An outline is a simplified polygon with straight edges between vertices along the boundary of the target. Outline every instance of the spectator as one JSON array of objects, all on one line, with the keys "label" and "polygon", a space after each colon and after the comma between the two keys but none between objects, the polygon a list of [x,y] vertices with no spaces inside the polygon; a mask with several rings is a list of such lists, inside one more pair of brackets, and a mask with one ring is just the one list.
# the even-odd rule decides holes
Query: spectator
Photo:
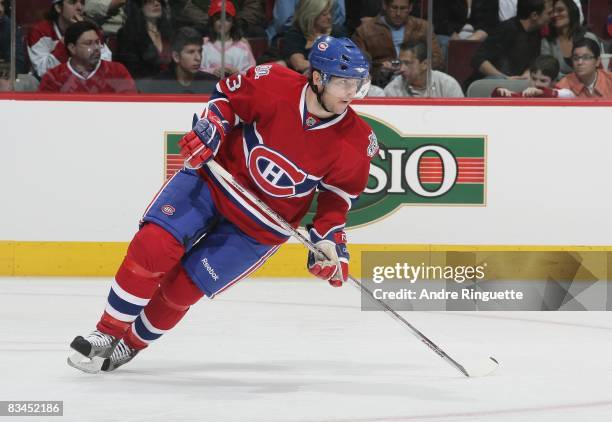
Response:
[{"label": "spectator", "polygon": [[68,61],[49,70],[43,77],[39,87],[39,91],[70,93],[136,93],[134,82],[125,67],[121,63],[101,60],[101,43],[99,35],[99,29],[94,23],[86,21],[79,21],[68,27],[65,34],[65,44],[70,56]]},{"label": "spectator", "polygon": [[468,40],[481,41],[485,39],[490,31],[498,24],[498,17],[497,4],[492,0],[449,0],[445,2],[434,1],[433,6],[433,22],[436,34],[446,60],[449,41],[451,39],[464,39]]},{"label": "spectator", "polygon": [[348,34],[352,35],[357,27],[361,24],[362,17],[375,17],[382,11],[382,0],[351,0],[346,3],[346,26]]},{"label": "spectator", "polygon": [[[11,19],[7,14],[5,8],[4,0],[0,0],[0,62],[10,63],[11,59]],[[16,27],[16,48],[15,46],[16,57],[15,62],[16,74],[20,74],[27,73],[28,70],[26,65],[24,49],[20,28]]]},{"label": "spectator", "polygon": [[[294,15],[299,7],[299,0],[275,0],[273,11],[273,22],[266,30],[269,40],[271,41],[278,37],[284,36],[287,31],[291,29],[296,19]],[[345,0],[331,0],[332,25],[338,29],[334,32],[342,36],[346,35],[343,29],[346,19],[346,13]]]},{"label": "spectator", "polygon": [[95,22],[102,30],[104,34],[111,35],[115,35],[121,27],[125,24],[126,18],[126,14],[125,7],[127,0],[86,0],[84,6],[84,14]]},{"label": "spectator", "polygon": [[0,62],[0,92],[13,91],[13,81],[10,80],[10,64],[6,62]]},{"label": "spectator", "polygon": [[[67,61],[69,56],[64,44],[64,32],[72,23],[84,20],[83,11],[84,0],[52,0],[52,5],[45,19],[34,24],[30,30],[27,41],[28,53],[35,75],[40,79],[47,71],[47,70]],[[112,54],[106,45],[102,45],[101,56],[102,60],[112,60]]]},{"label": "spectator", "polygon": [[601,97],[608,98],[612,98],[612,73],[605,70],[601,69],[601,51],[598,43],[589,38],[584,38],[574,42],[572,53],[572,57],[574,72],[569,74],[558,83],[558,88],[566,88],[572,91],[576,97],[583,98]]},{"label": "spectator", "polygon": [[491,96],[494,97],[553,97],[570,98],[574,97],[573,93],[566,89],[556,89],[556,81],[558,77],[560,68],[559,64],[556,58],[550,55],[539,55],[531,65],[529,70],[530,74],[529,82],[530,86],[521,92],[517,93],[504,88],[495,88]]},{"label": "spectator", "polygon": [[[231,0],[227,0],[226,5],[226,16],[225,29],[222,25],[221,18],[221,4],[222,0],[213,0],[208,11],[209,18],[208,29],[209,37],[204,38],[203,55],[201,65],[201,70],[208,73],[211,73],[219,77],[223,77],[238,72],[244,72],[250,67],[256,64],[248,41],[242,37],[242,32],[235,19],[236,14],[236,10]],[[225,57],[224,70],[221,69],[221,56],[224,50]],[[221,44],[221,37],[223,28],[225,30],[225,43]]]},{"label": "spectator", "polygon": [[151,80],[144,81],[140,86],[140,92],[157,93],[189,94],[206,93],[211,93],[220,79],[214,75],[199,71],[202,59],[202,37],[199,32],[193,28],[187,27],[183,27],[178,30],[173,37],[172,46],[172,62],[168,70],[162,73]]},{"label": "spectator", "polygon": [[573,42],[584,37],[590,38],[599,43],[598,37],[581,26],[579,22],[579,9],[572,0],[555,0],[553,8],[552,22],[548,36],[542,40],[541,47],[541,53],[552,55],[559,61],[561,78],[565,76],[573,71],[571,58]]},{"label": "spectator", "polygon": [[383,88],[379,87],[375,85],[370,85],[369,89],[366,95],[368,97],[384,97],[386,96]]},{"label": "spectator", "polygon": [[[423,41],[416,42],[405,42],[400,45],[400,51],[399,55],[400,65],[400,74],[394,77],[392,80],[384,89],[385,96],[390,97],[422,97],[426,96],[427,90],[427,76],[429,65],[427,59],[427,46]],[[431,75],[431,97],[465,97],[458,82],[451,76],[439,71],[432,70]]]},{"label": "spectator", "polygon": [[237,16],[237,23],[246,37],[266,37],[265,29],[267,25],[266,10],[266,0],[238,0],[236,4],[238,9]]},{"label": "spectator", "polygon": [[482,76],[496,78],[506,78],[527,79],[530,65],[540,53],[541,41],[540,29],[550,21],[552,10],[552,0],[518,0],[518,16],[503,22],[496,27],[477,51],[472,61],[472,65]]},{"label": "spectator", "polygon": [[[498,0],[499,18],[499,22],[504,21],[512,18],[517,15],[517,0]],[[585,23],[581,2],[580,0],[571,0],[575,3],[579,10],[579,23]]]},{"label": "spectator", "polygon": [[207,35],[208,16],[206,12],[210,5],[210,0],[168,0],[170,5],[173,27],[192,27],[198,30],[203,35],[201,36]]},{"label": "spectator", "polygon": [[343,35],[333,30],[331,10],[333,0],[301,0],[295,14],[293,26],[285,33],[285,41],[281,53],[282,57],[287,63],[289,67],[300,73],[304,73],[309,70],[310,64],[307,58],[314,42],[319,36],[326,35],[331,35],[337,37]]},{"label": "spectator", "polygon": [[124,64],[134,79],[141,79],[153,77],[167,69],[171,60],[171,54],[170,41],[172,32],[166,8],[160,0],[130,0],[127,5],[127,15],[126,24],[118,31],[116,60]]},{"label": "spectator", "polygon": [[[382,14],[372,18],[363,18],[362,23],[356,30],[352,38],[358,46],[372,57],[372,77],[374,84],[382,86],[386,85],[393,74],[399,72],[399,65],[397,61],[400,44],[406,41],[427,42],[428,22],[410,15],[412,7],[411,0],[384,0]],[[434,37],[432,52],[433,69],[440,69],[444,67],[442,51],[438,42]]]}]

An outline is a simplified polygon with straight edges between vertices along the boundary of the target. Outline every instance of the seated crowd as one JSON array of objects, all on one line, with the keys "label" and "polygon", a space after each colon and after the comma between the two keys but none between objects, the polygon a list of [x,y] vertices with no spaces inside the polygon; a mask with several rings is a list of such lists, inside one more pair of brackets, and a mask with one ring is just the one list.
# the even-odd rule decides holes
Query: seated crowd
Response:
[{"label": "seated crowd", "polygon": [[[219,0],[48,0],[49,8],[44,19],[18,30],[28,33],[17,37],[17,73],[29,73],[39,81],[38,90],[49,92],[108,93],[209,93],[220,78],[246,70],[257,63],[277,62],[303,74],[309,71],[308,54],[315,40],[323,34],[352,38],[371,60],[372,84],[368,95],[382,97],[464,97],[470,84],[481,79],[498,79],[499,84],[490,95],[505,97],[612,97],[612,75],[609,62],[612,33],[611,0],[450,0],[433,2],[432,28],[426,18],[427,8],[421,0]],[[6,64],[10,58],[10,20],[7,0],[0,0],[0,82],[6,74]],[[464,78],[454,72],[456,63],[449,60],[451,50],[465,41],[475,46],[473,56],[462,58],[471,76]],[[608,1],[607,27],[590,24],[585,13],[588,2]],[[521,92],[512,92],[504,87],[504,80],[528,79],[530,87]],[[429,33],[434,33],[430,46],[427,41]],[[9,85],[0,83],[0,90],[7,90]]]}]

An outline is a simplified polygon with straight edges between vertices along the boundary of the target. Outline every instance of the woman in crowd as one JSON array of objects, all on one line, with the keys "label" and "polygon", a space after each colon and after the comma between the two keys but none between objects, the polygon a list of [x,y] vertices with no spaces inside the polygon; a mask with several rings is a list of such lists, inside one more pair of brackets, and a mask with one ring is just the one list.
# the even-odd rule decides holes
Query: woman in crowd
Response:
[{"label": "woman in crowd", "polygon": [[345,35],[340,28],[332,28],[332,12],[333,0],[300,0],[294,16],[293,26],[288,30],[284,37],[284,42],[281,48],[281,54],[283,58],[287,63],[289,67],[301,73],[303,73],[309,69],[310,64],[307,58],[313,43],[319,37],[323,35],[331,35],[335,37],[339,37]]},{"label": "woman in crowd", "polygon": [[172,32],[167,13],[167,6],[165,1],[155,0],[128,0],[126,24],[117,33],[117,52],[115,56],[116,60],[123,63],[129,71],[134,79],[142,79],[156,76],[162,71],[167,69],[171,61],[171,52],[170,43]]},{"label": "woman in crowd", "polygon": [[599,44],[600,42],[596,35],[587,31],[580,23],[580,17],[579,10],[573,0],[555,0],[553,4],[553,15],[548,36],[542,39],[541,50],[541,54],[552,55],[558,59],[560,67],[560,72],[559,77],[562,78],[573,71],[572,54],[573,45],[578,40],[585,37],[593,40]]},{"label": "woman in crowd", "polygon": [[[209,36],[204,38],[204,42],[202,56],[201,71],[213,74],[221,78],[237,72],[243,72],[256,63],[248,41],[242,37],[242,32],[239,26],[236,22],[236,10],[234,4],[229,0],[226,1],[226,20],[225,25],[222,25],[221,16],[221,0],[213,0],[208,11],[209,20],[208,23],[208,32]],[[221,58],[223,50],[225,51],[224,66],[224,70],[221,69]],[[221,41],[223,31],[225,34],[225,43]]]}]

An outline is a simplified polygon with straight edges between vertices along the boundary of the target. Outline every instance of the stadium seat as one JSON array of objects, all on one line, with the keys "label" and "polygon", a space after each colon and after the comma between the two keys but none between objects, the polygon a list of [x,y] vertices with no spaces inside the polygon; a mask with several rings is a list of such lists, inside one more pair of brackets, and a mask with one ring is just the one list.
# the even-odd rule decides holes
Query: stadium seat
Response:
[{"label": "stadium seat", "polygon": [[254,57],[256,61],[268,50],[268,41],[266,37],[259,37],[255,38],[248,38],[249,43]]},{"label": "stadium seat", "polygon": [[421,0],[420,5],[420,12],[421,18],[426,20],[428,16],[428,0]]},{"label": "stadium seat", "polygon": [[602,39],[609,39],[610,37],[607,32],[607,17],[611,12],[609,8],[608,0],[590,0],[588,4],[586,21],[587,19],[587,28]]},{"label": "stadium seat", "polygon": [[472,75],[474,71],[471,65],[471,61],[476,51],[482,43],[481,41],[455,40],[450,40],[448,48],[448,56],[447,73],[454,77],[458,81],[461,86],[464,86],[464,82]]},{"label": "stadium seat", "polygon": [[114,56],[117,50],[118,44],[118,42],[116,34],[107,34],[105,37],[105,42],[109,49],[110,49]]},{"label": "stadium seat", "polygon": [[39,85],[39,81],[33,75],[29,74],[20,74],[16,76],[15,85],[15,91],[20,92],[32,92],[37,91]]},{"label": "stadium seat", "polygon": [[286,43],[284,37],[279,37],[277,40],[277,45],[278,51],[281,57],[282,57]]},{"label": "stadium seat", "polygon": [[44,18],[44,14],[50,9],[51,2],[48,0],[19,0],[19,1],[16,7],[16,21],[18,25],[26,27],[26,28],[30,26],[34,23]]},{"label": "stadium seat", "polygon": [[491,94],[494,89],[500,87],[516,92],[521,92],[529,86],[529,81],[525,79],[481,79],[471,83],[467,91],[467,97],[478,98],[486,98],[491,97]]}]

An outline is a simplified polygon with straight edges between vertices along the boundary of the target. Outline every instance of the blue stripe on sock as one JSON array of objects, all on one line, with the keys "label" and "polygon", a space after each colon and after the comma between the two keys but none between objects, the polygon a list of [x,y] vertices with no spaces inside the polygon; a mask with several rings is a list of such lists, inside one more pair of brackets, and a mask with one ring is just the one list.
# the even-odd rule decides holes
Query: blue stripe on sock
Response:
[{"label": "blue stripe on sock", "polygon": [[143,339],[148,341],[152,341],[158,339],[163,334],[155,334],[150,331],[147,329],[142,321],[141,317],[140,316],[135,320],[134,325],[134,327],[137,334]]},{"label": "blue stripe on sock", "polygon": [[139,314],[143,307],[143,306],[131,303],[121,298],[116,294],[111,287],[108,298],[108,302],[115,310],[124,314],[134,316]]}]

